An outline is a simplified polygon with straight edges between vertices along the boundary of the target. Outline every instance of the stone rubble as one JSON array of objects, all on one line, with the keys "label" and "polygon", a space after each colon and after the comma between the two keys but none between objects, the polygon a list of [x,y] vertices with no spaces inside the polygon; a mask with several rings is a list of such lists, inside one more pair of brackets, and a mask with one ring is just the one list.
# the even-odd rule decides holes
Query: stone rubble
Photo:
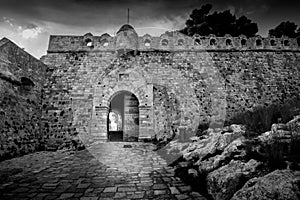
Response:
[{"label": "stone rubble", "polygon": [[207,179],[207,185],[208,193],[216,200],[230,200],[234,193],[240,189],[239,187],[243,185],[246,181],[254,177],[262,163],[252,159],[246,163],[239,161],[231,160],[230,163],[208,174]]},{"label": "stone rubble", "polygon": [[[300,172],[298,171],[299,165],[288,161],[283,166],[287,170],[282,170],[272,171],[265,162],[269,162],[261,157],[269,154],[260,152],[262,147],[275,141],[281,142],[286,145],[294,140],[299,140],[300,117],[299,115],[285,124],[281,123],[272,125],[271,130],[251,139],[246,137],[245,127],[240,125],[233,125],[216,130],[208,129],[202,135],[197,138],[193,137],[193,141],[181,152],[183,161],[179,162],[176,166],[178,176],[186,180],[188,179],[192,180],[191,185],[207,197],[215,200],[262,199],[275,199],[279,200],[288,199],[299,199],[300,192],[299,181]],[[206,188],[197,188],[197,184],[200,186]],[[269,152],[273,154],[279,152]]]}]

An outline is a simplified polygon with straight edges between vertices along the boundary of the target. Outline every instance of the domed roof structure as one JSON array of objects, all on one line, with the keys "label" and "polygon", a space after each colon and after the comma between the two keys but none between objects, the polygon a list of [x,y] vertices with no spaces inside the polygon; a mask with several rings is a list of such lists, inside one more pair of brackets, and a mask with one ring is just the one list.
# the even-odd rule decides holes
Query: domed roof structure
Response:
[{"label": "domed roof structure", "polygon": [[129,52],[134,51],[138,48],[138,36],[136,32],[132,26],[128,24],[124,24],[119,30],[116,35],[116,39],[115,44],[119,55],[123,54],[121,55],[128,54],[125,52]]},{"label": "domed roof structure", "polygon": [[112,36],[107,33],[105,33],[103,34],[99,37],[103,38],[106,37],[104,38],[109,37],[110,37]]},{"label": "domed roof structure", "polygon": [[93,36],[90,32],[85,34],[84,33],[84,37],[92,37]]},{"label": "domed roof structure", "polygon": [[119,30],[117,33],[118,34],[120,32],[129,30],[133,30],[135,32],[134,28],[130,25],[128,24],[124,24]]},{"label": "domed roof structure", "polygon": [[111,36],[107,33],[105,33],[100,36],[100,40],[107,39],[107,38],[111,38]]}]

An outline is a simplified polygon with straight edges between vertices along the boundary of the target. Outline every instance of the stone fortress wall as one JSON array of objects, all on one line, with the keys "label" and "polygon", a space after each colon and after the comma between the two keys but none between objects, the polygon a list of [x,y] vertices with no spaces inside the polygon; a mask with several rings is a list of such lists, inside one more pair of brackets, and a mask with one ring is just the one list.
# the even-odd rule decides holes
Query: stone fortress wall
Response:
[{"label": "stone fortress wall", "polygon": [[[156,137],[161,138],[174,132],[192,135],[200,124],[210,123],[211,126],[219,125],[229,120],[238,113],[253,109],[258,106],[268,106],[274,104],[280,104],[291,98],[299,98],[300,82],[300,39],[282,38],[278,39],[257,37],[253,38],[240,37],[234,38],[228,36],[220,38],[214,36],[204,37],[188,37],[176,32],[168,32],[158,37],[153,37],[149,35],[139,36],[130,25],[123,25],[114,38],[105,33],[101,36],[94,36],[89,33],[82,36],[50,36],[47,55],[41,59],[49,68],[47,73],[48,81],[44,88],[45,92],[43,107],[43,135],[53,140],[55,144],[64,143],[76,135],[86,142],[96,139],[105,140],[107,136],[107,119],[109,103],[115,95],[122,91],[132,92],[139,99],[139,140]],[[122,79],[123,75],[127,75],[128,79]]]},{"label": "stone fortress wall", "polygon": [[43,136],[42,138],[40,127],[41,114],[42,90],[44,84],[46,67],[42,62],[36,59],[12,42],[6,38],[0,39],[0,160],[27,154],[41,149]]},{"label": "stone fortress wall", "polygon": [[49,150],[73,145],[74,140],[81,140],[86,143],[96,140],[107,140],[107,119],[110,101],[123,90],[133,93],[139,101],[139,139],[159,138],[168,137],[176,132],[182,135],[192,136],[200,124],[209,124],[214,127],[230,121],[236,114],[252,110],[256,107],[282,104],[291,98],[300,98],[300,54],[299,39],[283,38],[246,38],[242,36],[237,38],[226,37],[218,38],[213,36],[205,37],[188,37],[176,32],[169,32],[155,38],[149,35],[139,36],[130,25],[124,25],[114,38],[106,34],[97,37],[87,33],[83,36],[51,36],[47,54],[41,59],[46,65],[31,56],[12,42],[5,38],[0,41],[0,64],[1,68],[0,79],[0,128],[1,132],[0,155],[1,159],[25,154],[45,147]]}]

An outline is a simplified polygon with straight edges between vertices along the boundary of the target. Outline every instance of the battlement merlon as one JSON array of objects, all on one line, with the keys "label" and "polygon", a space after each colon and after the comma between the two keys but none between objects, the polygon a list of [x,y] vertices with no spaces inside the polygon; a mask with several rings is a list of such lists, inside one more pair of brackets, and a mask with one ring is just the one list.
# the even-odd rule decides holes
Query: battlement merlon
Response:
[{"label": "battlement merlon", "polygon": [[289,38],[285,37],[279,38],[268,37],[264,38],[260,36],[249,38],[245,36],[233,37],[229,35],[225,35],[224,37],[216,37],[215,35],[203,36],[196,35],[192,37],[187,36],[178,32],[167,32],[158,37],[154,37],[147,34],[143,36],[138,36],[134,29],[129,25],[125,25],[120,28],[115,37],[113,37],[106,33],[100,36],[93,36],[90,32],[82,36],[74,36],[52,35],[51,34],[49,42],[48,53],[55,52],[66,52],[89,51],[115,51],[121,49],[128,49],[142,51],[151,51],[155,50],[168,51],[187,51],[232,50],[268,50],[279,51],[283,50],[294,51],[300,51],[300,38]]}]

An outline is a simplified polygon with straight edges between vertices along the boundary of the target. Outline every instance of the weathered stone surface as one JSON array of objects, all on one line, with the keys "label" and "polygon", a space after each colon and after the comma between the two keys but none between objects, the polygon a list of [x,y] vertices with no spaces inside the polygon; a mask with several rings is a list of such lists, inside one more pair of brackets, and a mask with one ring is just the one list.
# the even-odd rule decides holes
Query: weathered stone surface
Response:
[{"label": "weathered stone surface", "polygon": [[4,63],[0,62],[0,79],[2,79],[17,85],[21,84],[21,82],[9,71],[7,63]]},{"label": "weathered stone surface", "polygon": [[207,188],[210,195],[216,200],[229,200],[237,190],[241,188],[244,183],[249,179],[253,177],[257,172],[258,168],[262,163],[252,159],[246,163],[239,161],[232,160],[229,164],[222,167],[208,174],[207,179]]},{"label": "weathered stone surface", "polygon": [[285,124],[279,123],[281,124],[274,124],[271,126],[271,130],[272,134],[271,134],[273,138],[289,138],[291,134],[287,127],[287,125]]},{"label": "weathered stone surface", "polygon": [[231,200],[298,200],[300,196],[300,176],[299,172],[296,172],[288,170],[277,170],[273,172],[264,176],[265,177],[254,178],[250,180],[238,191],[234,195]]},{"label": "weathered stone surface", "polygon": [[240,133],[238,132],[244,133],[246,129],[244,126],[235,124],[230,125],[228,128],[226,126],[224,129],[225,132],[231,132]]},{"label": "weathered stone surface", "polygon": [[42,103],[41,94],[43,85],[45,78],[46,65],[41,62],[30,55],[15,44],[6,38],[0,39],[0,160],[6,159],[26,154],[43,149],[43,138],[40,132],[41,109]]},{"label": "weathered stone surface", "polygon": [[[299,46],[296,40],[291,38],[283,39],[289,42],[289,46],[284,46],[278,40],[278,46],[269,46],[270,38],[266,38],[261,46],[256,46],[256,41],[262,38],[244,38],[247,42],[246,46],[241,45],[241,38],[214,38],[218,44],[212,46],[210,43],[211,37],[199,38],[201,45],[195,45],[195,37],[189,37],[176,32],[166,33],[159,37],[153,37],[149,35],[138,36],[133,28],[121,30],[114,38],[106,34],[99,36],[87,34],[80,36],[51,36],[49,40],[49,47],[46,55],[41,60],[49,66],[46,72],[40,73],[46,68],[40,66],[38,61],[26,54],[23,50],[9,47],[11,43],[6,39],[1,40],[0,44],[1,50],[5,54],[1,55],[2,62],[10,65],[11,72],[16,78],[25,77],[34,81],[36,90],[30,95],[23,95],[26,91],[26,87],[22,89],[22,98],[10,98],[19,96],[18,87],[12,83],[14,79],[6,73],[5,78],[0,79],[1,94],[7,94],[8,99],[3,99],[3,108],[0,113],[10,120],[0,122],[3,127],[1,135],[7,139],[1,148],[0,153],[13,151],[12,156],[36,150],[37,139],[31,139],[39,135],[41,143],[48,150],[54,150],[64,148],[72,148],[77,136],[85,144],[90,144],[95,141],[108,139],[107,129],[109,106],[113,97],[122,91],[128,91],[135,95],[139,101],[138,136],[140,140],[155,138],[166,140],[175,135],[180,135],[178,144],[196,134],[199,127],[206,125],[212,128],[222,127],[224,121],[230,122],[236,114],[254,110],[255,105],[262,105],[267,106],[284,102],[289,99],[299,97],[300,90],[299,83]],[[219,143],[227,144],[234,139],[232,133],[225,134],[217,140],[230,140]],[[236,127],[229,127],[225,132],[237,132]],[[16,135],[18,131],[25,139],[20,140]],[[17,114],[5,111],[5,109],[11,110],[12,106]],[[233,41],[231,46],[226,45],[226,39]],[[217,149],[212,149],[207,153],[215,153]],[[16,102],[21,102],[19,107],[15,107]],[[182,149],[183,145],[176,145]],[[44,91],[41,96],[42,86]]]},{"label": "weathered stone surface", "polygon": [[244,137],[240,137],[235,140],[228,145],[221,154],[215,156],[203,161],[199,161],[194,163],[200,167],[198,168],[200,173],[208,173],[214,170],[227,163],[232,159],[235,157],[242,157],[245,155],[245,151],[241,148],[244,144],[243,142],[245,141]]},{"label": "weathered stone surface", "polygon": [[290,141],[294,137],[299,137],[300,135],[300,115],[296,116],[291,120],[285,124],[281,123],[277,124],[273,124],[271,127],[271,130],[261,134],[261,135],[257,137],[258,140],[262,142],[269,142],[273,140],[274,139]]},{"label": "weathered stone surface", "polygon": [[300,115],[296,115],[298,116],[294,116],[294,118],[286,124],[288,125],[286,126],[291,127],[300,127]]},{"label": "weathered stone surface", "polygon": [[[152,138],[162,139],[169,138],[173,133],[182,134],[184,139],[194,136],[199,126],[208,124],[212,128],[221,126],[225,120],[230,121],[236,114],[254,110],[255,105],[262,105],[269,106],[299,96],[299,70],[299,51],[294,39],[290,39],[290,45],[271,47],[269,43],[270,38],[266,38],[262,46],[258,48],[254,43],[258,38],[244,38],[248,41],[246,47],[240,47],[241,38],[231,38],[233,46],[224,46],[226,38],[216,38],[218,45],[213,47],[210,44],[210,37],[204,38],[199,38],[201,45],[194,45],[195,38],[188,37],[177,33],[165,33],[161,37],[143,36],[137,36],[134,29],[121,30],[116,37],[107,36],[95,36],[88,34],[81,36],[50,36],[48,54],[41,59],[49,65],[48,82],[45,86],[46,95],[44,104],[46,108],[43,112],[45,123],[51,121],[50,126],[44,130],[43,134],[56,138],[64,138],[68,139],[76,132],[87,141],[97,138],[107,139],[107,114],[111,97],[123,90],[131,92],[136,96],[140,103],[139,126],[139,139]],[[121,42],[124,48],[129,47],[137,52],[121,51]],[[121,79],[123,75],[128,76],[128,80]],[[92,42],[93,46],[87,46],[87,41]],[[185,45],[177,45],[180,39]],[[64,116],[59,115],[60,111],[64,111]],[[162,45],[163,39],[168,45]],[[281,48],[289,51],[280,52]],[[183,126],[187,131],[180,130]],[[201,51],[207,48],[211,51]],[[64,129],[59,129],[60,124]]]},{"label": "weathered stone surface", "polygon": [[183,152],[183,156],[186,160],[190,160],[195,159],[199,162],[208,157],[214,157],[216,153],[221,152],[233,141],[243,135],[245,130],[243,128],[236,125],[233,125],[234,129],[236,132],[228,132],[222,133],[222,131],[214,132],[211,129],[207,137],[201,140],[194,142],[187,147]]}]

